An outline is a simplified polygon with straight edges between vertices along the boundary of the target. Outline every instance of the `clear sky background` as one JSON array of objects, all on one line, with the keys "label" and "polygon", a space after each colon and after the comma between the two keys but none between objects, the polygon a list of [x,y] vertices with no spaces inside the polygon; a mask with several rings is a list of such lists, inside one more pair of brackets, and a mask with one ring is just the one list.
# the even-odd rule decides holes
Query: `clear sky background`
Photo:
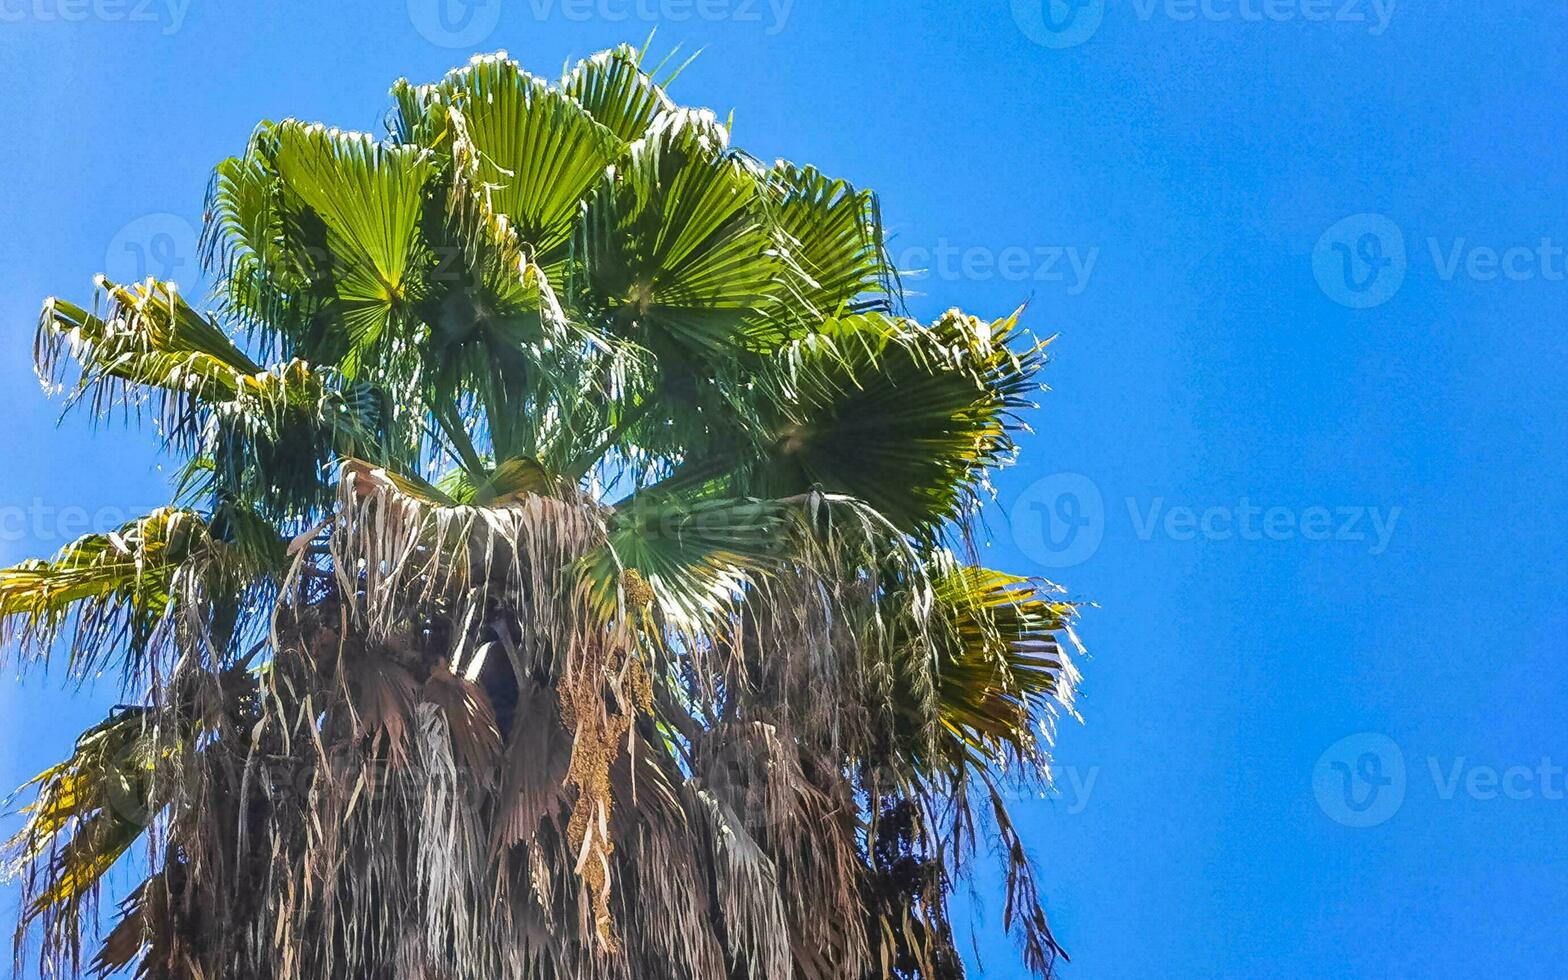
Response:
[{"label": "clear sky background", "polygon": [[[1101,607],[1086,614],[1082,722],[1062,726],[1058,793],[1023,806],[1070,978],[1560,976],[1568,953],[1568,849],[1565,564],[1568,258],[1568,12],[1560,3],[1399,0],[998,0],[945,4],[768,0],[510,0],[440,13],[437,0],[242,3],[235,0],[0,0],[0,561],[52,552],[84,528],[165,500],[151,434],[57,419],[30,372],[32,326],[46,294],[87,299],[94,272],[196,279],[193,239],[210,166],[241,149],[257,120],[292,115],[348,128],[377,129],[395,77],[432,80],[476,51],[503,48],[541,75],[619,40],[707,49],[673,88],[677,100],[735,112],[735,141],[764,159],[784,155],[880,191],[899,257],[923,318],[953,305],[1001,316],[1027,300],[1031,328],[1061,335],[1021,464],[1004,474],[991,518],[996,566],[1048,575]],[[0,685],[0,783],[13,785],[67,753],[76,732],[102,717],[114,691],[68,696],[36,677],[19,690]],[[979,876],[978,976],[1018,977],[989,875]]]}]

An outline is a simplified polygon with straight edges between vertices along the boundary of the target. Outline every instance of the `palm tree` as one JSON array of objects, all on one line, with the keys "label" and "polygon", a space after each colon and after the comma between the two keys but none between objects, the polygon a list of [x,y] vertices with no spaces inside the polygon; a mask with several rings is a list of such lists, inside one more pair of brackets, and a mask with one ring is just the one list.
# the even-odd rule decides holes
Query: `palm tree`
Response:
[{"label": "palm tree", "polygon": [[[171,282],[99,283],[94,309],[50,299],[35,343],[40,375],[100,416],[132,412],[151,401],[180,473],[170,507],[0,573],[4,643],[23,664],[61,660],[75,678],[116,674],[134,700],[81,736],[73,756],[35,778],[25,826],[9,844],[24,896],[17,954],[36,949],[45,975],[131,972],[145,978],[933,978],[962,976],[947,900],[987,843],[1005,863],[1005,917],[1031,970],[1049,976],[1059,957],[1008,802],[1011,787],[1044,781],[1051,720],[1072,706],[1071,605],[1049,584],[973,566],[971,526],[991,471],[1009,461],[1045,350],[1009,317],[989,323],[954,311],[925,326],[906,318],[873,195],[804,166],[762,163],[730,147],[727,124],[672,102],[633,48],[589,57],[551,85],[501,55],[481,57],[432,85],[395,84],[386,139],[288,120],[266,123],[212,179],[204,240],[215,311],[198,313]],[[142,839],[146,874],[105,934],[96,929],[104,873]]]}]

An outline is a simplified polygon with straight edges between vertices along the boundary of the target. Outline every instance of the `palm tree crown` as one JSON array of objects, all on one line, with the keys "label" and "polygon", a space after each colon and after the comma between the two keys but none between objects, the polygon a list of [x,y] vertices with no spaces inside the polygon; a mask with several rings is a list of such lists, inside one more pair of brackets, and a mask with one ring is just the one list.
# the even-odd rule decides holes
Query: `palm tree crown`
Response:
[{"label": "palm tree crown", "polygon": [[[61,657],[76,677],[116,673],[136,701],[82,736],[72,757],[37,777],[27,823],[9,845],[25,893],[18,951],[36,944],[48,975],[123,970],[149,978],[936,978],[962,975],[947,899],[988,836],[1006,863],[1004,911],[1030,969],[1047,976],[1058,958],[1023,844],[1007,812],[1008,786],[1048,778],[1044,744],[1076,678],[1064,647],[1075,611],[1049,584],[972,566],[969,524],[994,469],[1009,462],[1045,351],[1009,318],[987,322],[954,311],[925,326],[904,317],[874,195],[804,166],[761,163],[730,146],[727,124],[672,102],[632,48],[589,57],[552,85],[490,55],[427,85],[396,83],[386,139],[288,120],[261,124],[242,155],[218,165],[209,195],[204,251],[216,284],[212,313],[197,312],[172,282],[108,283],[92,309],[49,300],[35,346],[41,375],[99,415],[152,402],[181,474],[171,506],[0,573],[4,643],[27,663]],[[147,841],[146,880],[121,900],[117,925],[84,953],[103,876],[139,840]]]}]

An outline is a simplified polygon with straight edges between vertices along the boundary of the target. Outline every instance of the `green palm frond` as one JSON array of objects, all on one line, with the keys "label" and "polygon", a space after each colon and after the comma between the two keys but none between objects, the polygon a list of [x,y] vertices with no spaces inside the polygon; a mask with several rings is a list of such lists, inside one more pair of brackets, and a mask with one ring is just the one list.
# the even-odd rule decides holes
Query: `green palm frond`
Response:
[{"label": "green palm frond", "polygon": [[946,570],[933,580],[938,622],[938,696],[947,758],[986,766],[1031,762],[1041,737],[1036,725],[1059,710],[1071,712],[1077,671],[1062,638],[1072,641],[1071,625],[1077,607],[1041,592],[1046,583],[973,566],[956,566],[950,556],[937,559],[937,566]]},{"label": "green palm frond", "polygon": [[190,437],[194,415],[200,403],[234,399],[248,378],[263,371],[218,326],[192,309],[181,297],[175,284],[154,280],[123,287],[100,277],[96,283],[109,300],[109,310],[103,318],[64,300],[51,299],[44,306],[35,343],[35,358],[40,376],[56,383],[65,381],[70,365],[76,367],[76,379],[71,388],[72,402],[89,398],[94,414],[106,414],[114,405],[131,403],[151,389],[165,396],[172,435]]},{"label": "green palm frond", "polygon": [[541,264],[549,264],[573,234],[584,195],[602,179],[604,168],[620,154],[624,144],[567,93],[529,75],[503,56],[478,58],[469,66],[451,73],[437,88],[440,100],[454,116],[458,134],[453,151],[458,168],[472,170],[468,178],[483,193],[488,207],[509,219],[512,228]]},{"label": "green palm frond", "polygon": [[37,787],[37,800],[22,810],[27,822],[5,846],[17,874],[36,868],[28,884],[29,900],[23,914],[24,923],[41,916],[69,914],[146,829],[157,809],[156,773],[171,750],[161,744],[157,731],[158,722],[146,708],[122,711],[80,736],[72,758],[37,775],[23,789]]},{"label": "green palm frond", "polygon": [[[367,134],[345,132],[286,120],[273,129],[273,162],[285,193],[285,201],[300,209],[289,216],[321,247],[314,271],[330,284],[337,302],[331,310],[339,331],[341,365],[345,373],[354,377],[394,318],[419,299],[430,255],[420,225],[426,188],[437,167],[431,152],[419,147],[381,144]],[[392,337],[393,342],[405,344],[408,338]]]},{"label": "green palm frond", "polygon": [[342,453],[380,459],[388,452],[382,427],[387,414],[384,395],[372,386],[345,382],[333,372],[312,369],[296,359],[248,379],[236,398],[213,405],[209,440],[215,464],[212,489],[218,499],[254,506],[269,516],[296,518],[308,516],[324,506],[331,493],[330,463]]},{"label": "green palm frond", "polygon": [[0,626],[6,639],[41,657],[47,657],[57,636],[69,636],[68,669],[81,676],[90,673],[115,652],[139,658],[172,610],[174,579],[184,563],[210,553],[214,547],[204,521],[192,512],[168,509],[156,511],[111,533],[86,535],[61,550],[53,559],[28,561],[0,571]]},{"label": "green palm frond", "polygon": [[1014,448],[1010,433],[1022,425],[1016,415],[1031,404],[1035,373],[1043,357],[1043,344],[1026,345],[1021,354],[1009,349],[1016,330],[1014,318],[989,324],[954,312],[927,329],[877,313],[829,319],[818,331],[786,344],[776,356],[773,373],[765,380],[772,442],[748,478],[751,492],[774,497],[815,487],[864,499],[904,531],[919,534],[964,515],[976,501],[988,470],[1010,463]]},{"label": "green palm frond", "polygon": [[677,108],[660,87],[641,69],[641,55],[627,44],[599,53],[581,62],[570,71],[562,82],[562,89],[577,100],[596,120],[624,141],[630,142],[645,136],[658,116]]},{"label": "green palm frond", "polygon": [[116,404],[132,405],[152,391],[163,400],[163,430],[179,448],[203,447],[202,466],[208,484],[224,499],[251,502],[271,513],[286,515],[307,511],[331,490],[322,470],[335,452],[380,456],[381,400],[368,386],[347,384],[334,372],[315,369],[296,358],[267,370],[250,359],[214,322],[192,310],[172,284],[153,280],[127,287],[99,279],[99,284],[112,303],[103,319],[65,301],[51,300],[44,309],[36,344],[39,375],[59,381],[74,367],[73,400],[88,400],[100,414]]},{"label": "green palm frond", "polygon": [[218,299],[224,312],[283,356],[315,357],[319,331],[315,318],[322,308],[328,291],[307,257],[291,245],[289,212],[274,162],[275,126],[266,122],[255,131],[245,155],[223,161],[215,169],[206,202],[207,217],[202,243],[205,262],[220,284]]},{"label": "green palm frond", "polygon": [[636,611],[651,601],[663,622],[690,635],[706,630],[730,614],[742,591],[786,557],[799,535],[805,500],[714,499],[695,501],[670,499],[637,503],[614,514],[606,546],[589,557],[585,570],[603,615],[614,611],[618,589],[628,593],[627,599]]},{"label": "green palm frond", "polygon": [[812,167],[798,167],[781,161],[769,174],[770,191],[780,200],[776,218],[798,282],[769,317],[762,319],[757,328],[781,331],[777,340],[787,339],[792,321],[807,329],[841,313],[852,313],[867,302],[868,294],[885,293],[889,271],[884,261],[880,209],[872,192],[857,190],[845,181],[829,179]]},{"label": "green palm frond", "polygon": [[[430,235],[444,256],[417,314],[429,328],[429,339],[421,354],[422,401],[435,412],[449,413],[464,405],[484,421],[463,427],[482,430],[496,456],[526,455],[539,456],[571,452],[570,446],[560,446],[560,431],[544,424],[546,411],[568,412],[578,403],[580,374],[604,346],[588,331],[567,319],[545,270],[535,264],[502,215],[494,213],[461,183],[452,186],[449,216]],[[455,441],[463,438],[451,431],[448,418],[446,435]]]},{"label": "green palm frond", "polygon": [[709,357],[734,350],[747,317],[764,306],[783,270],[771,227],[766,220],[763,176],[753,162],[728,151],[728,135],[709,113],[679,109],[659,116],[647,135],[631,146],[615,175],[588,204],[586,235],[588,278],[595,303],[609,313],[616,332],[646,338],[645,345]]},{"label": "green palm frond", "polygon": [[562,479],[548,470],[534,458],[521,456],[507,459],[476,474],[464,469],[453,470],[436,483],[436,487],[451,502],[464,505],[495,506],[528,495],[554,496],[562,493]]},{"label": "green palm frond", "polygon": [[117,656],[123,660],[128,684],[155,642],[166,638],[181,605],[213,612],[212,603],[223,604],[227,612],[208,623],[213,635],[201,639],[222,642],[229,638],[220,632],[239,628],[234,618],[259,589],[264,591],[282,570],[284,543],[275,528],[254,514],[226,506],[210,517],[178,508],[161,508],[112,532],[84,535],[47,560],[31,560],[0,570],[0,639],[38,658],[48,659],[57,640],[67,640],[66,665],[71,675],[86,677]]}]

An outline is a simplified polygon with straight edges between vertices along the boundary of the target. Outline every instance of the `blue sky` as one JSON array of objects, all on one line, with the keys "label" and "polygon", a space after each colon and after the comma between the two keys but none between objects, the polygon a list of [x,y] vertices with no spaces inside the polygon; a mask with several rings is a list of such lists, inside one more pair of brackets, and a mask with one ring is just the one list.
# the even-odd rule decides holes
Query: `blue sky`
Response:
[{"label": "blue sky", "polygon": [[[1026,301],[1029,326],[1061,337],[1021,463],[999,480],[991,562],[1052,577],[1099,606],[1084,618],[1083,723],[1062,726],[1057,797],[1023,806],[1072,978],[1555,975],[1568,951],[1568,849],[1564,566],[1568,156],[1562,5],[1346,0],[998,0],[959,5],[772,0],[450,0],[266,4],[189,0],[0,0],[0,91],[9,133],[0,143],[0,411],[7,429],[0,485],[0,561],[50,552],[86,527],[163,501],[150,434],[57,419],[30,372],[31,330],[44,295],[89,296],[91,274],[195,276],[194,231],[210,166],[239,150],[258,119],[289,115],[375,129],[396,76],[428,81],[476,51],[504,47],[536,72],[659,27],[655,48],[707,49],[675,85],[677,99],[735,113],[735,140],[761,157],[787,156],[879,190],[901,262],[930,271],[909,281],[923,317],[953,306],[1000,316]],[[0,783],[14,784],[62,755],[114,692],[67,696],[39,678],[0,694]],[[976,934],[986,977],[1016,976],[994,899]]]}]

